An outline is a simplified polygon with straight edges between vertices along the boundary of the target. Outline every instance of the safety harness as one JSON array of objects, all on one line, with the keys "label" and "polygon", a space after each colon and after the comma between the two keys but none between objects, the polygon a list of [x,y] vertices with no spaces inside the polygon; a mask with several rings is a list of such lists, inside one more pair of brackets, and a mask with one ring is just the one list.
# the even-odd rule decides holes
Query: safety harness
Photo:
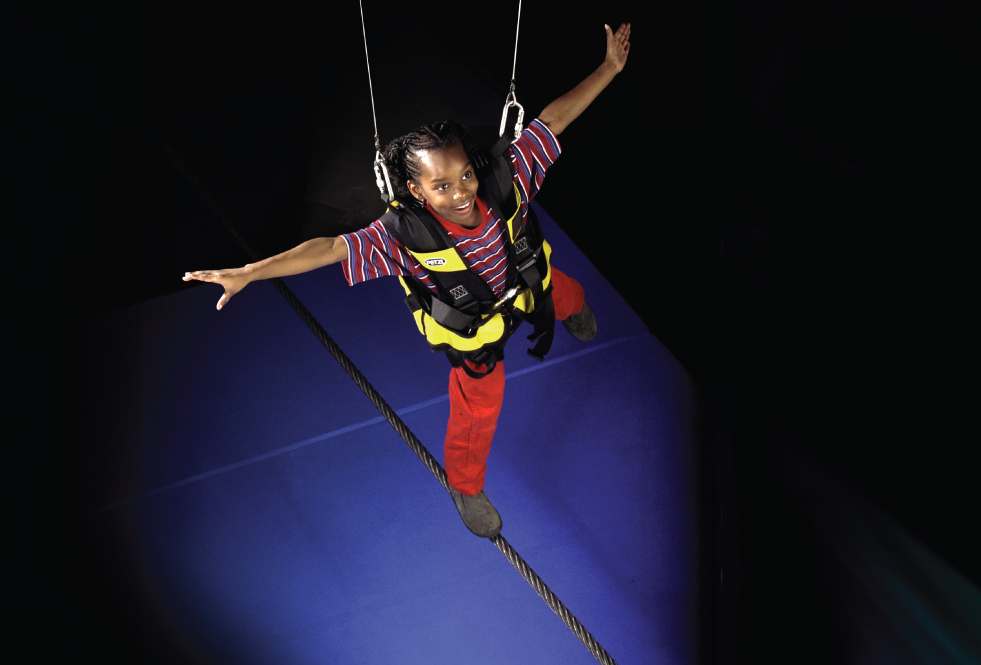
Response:
[{"label": "safety harness", "polygon": [[[428,210],[411,208],[393,200],[380,221],[405,249],[417,259],[437,287],[435,293],[412,276],[399,277],[406,292],[406,301],[420,331],[426,338],[434,352],[445,352],[451,364],[475,378],[486,377],[504,357],[504,347],[511,333],[524,321],[532,322],[535,331],[527,338],[536,343],[527,353],[540,361],[551,347],[554,331],[554,307],[551,296],[550,249],[537,218],[529,206],[526,224],[520,218],[520,193],[513,180],[508,137],[502,137],[490,150],[478,149],[469,156],[479,183],[478,195],[490,204],[506,225],[505,243],[508,259],[505,293],[498,299],[480,276],[467,268],[462,255],[445,229]],[[474,369],[465,360],[487,367],[484,373]]]}]

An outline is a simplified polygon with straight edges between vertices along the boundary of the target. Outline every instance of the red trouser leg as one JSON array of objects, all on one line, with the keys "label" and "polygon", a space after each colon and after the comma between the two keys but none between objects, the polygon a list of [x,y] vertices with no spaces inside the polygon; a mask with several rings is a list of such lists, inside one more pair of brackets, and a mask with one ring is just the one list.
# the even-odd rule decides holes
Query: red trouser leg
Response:
[{"label": "red trouser leg", "polygon": [[555,312],[555,318],[560,321],[565,319],[574,314],[578,314],[584,307],[584,292],[582,287],[577,281],[558,270],[553,266],[551,270],[552,295]]},{"label": "red trouser leg", "polygon": [[[483,489],[486,470],[486,465],[502,404],[505,379],[503,362],[498,362],[493,372],[480,379],[471,378],[462,368],[451,368],[449,380],[450,413],[444,445],[444,463],[449,484],[457,491],[466,496],[477,494]],[[556,320],[562,320],[581,311],[584,305],[584,291],[579,283],[553,267],[551,271],[553,289],[552,293]],[[484,371],[485,367],[479,364],[478,371]]]},{"label": "red trouser leg", "polygon": [[[452,368],[450,372],[449,385],[450,413],[444,447],[444,463],[449,484],[462,495],[471,496],[480,492],[483,488],[486,469],[486,463],[502,404],[505,378],[503,362],[498,362],[493,372],[480,379],[471,378],[462,368]],[[485,367],[479,364],[478,371],[484,371]]]}]

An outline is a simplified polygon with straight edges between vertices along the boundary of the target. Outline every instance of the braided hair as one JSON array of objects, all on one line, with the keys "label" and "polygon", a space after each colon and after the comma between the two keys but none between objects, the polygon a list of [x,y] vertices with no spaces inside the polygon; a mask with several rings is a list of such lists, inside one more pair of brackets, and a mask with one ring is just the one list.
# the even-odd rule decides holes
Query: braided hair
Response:
[{"label": "braided hair", "polygon": [[473,147],[471,135],[465,126],[450,120],[444,120],[423,126],[414,131],[393,140],[383,149],[382,153],[395,190],[396,198],[419,206],[419,202],[410,194],[406,183],[410,180],[417,182],[422,173],[419,152],[449,148],[459,143],[464,149],[467,155],[471,155]]}]

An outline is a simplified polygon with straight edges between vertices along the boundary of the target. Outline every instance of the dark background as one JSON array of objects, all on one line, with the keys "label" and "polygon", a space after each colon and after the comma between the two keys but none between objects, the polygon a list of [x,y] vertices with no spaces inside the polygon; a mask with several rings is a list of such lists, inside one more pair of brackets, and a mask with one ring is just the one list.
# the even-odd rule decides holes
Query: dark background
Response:
[{"label": "dark background", "polygon": [[[598,7],[528,2],[523,11],[516,88],[529,118],[588,74],[603,58],[602,23],[633,22],[633,49],[624,72],[561,138],[565,152],[538,199],[699,383],[707,405],[700,469],[707,655],[721,662],[845,662],[849,655],[836,623],[837,601],[826,592],[827,561],[782,475],[775,450],[792,446],[882,509],[975,584],[981,582],[981,552],[970,515],[976,503],[968,395],[976,380],[970,350],[969,233],[977,222],[978,8],[969,2],[706,0],[696,3],[610,2]],[[166,141],[213,193],[262,255],[275,254],[314,234],[347,230],[369,222],[375,195],[369,163],[375,152],[358,8],[281,2],[260,10],[199,4],[114,2],[53,9],[8,8],[5,115],[4,246],[9,254],[7,378],[18,398],[7,402],[14,481],[8,484],[14,550],[25,565],[12,581],[25,620],[59,627],[99,654],[131,630],[166,655],[168,636],[152,619],[114,606],[98,561],[78,560],[72,513],[91,440],[75,425],[97,395],[98,378],[74,373],[88,318],[189,287],[179,280],[185,270],[241,265],[246,260],[158,148]],[[510,75],[515,9],[426,5],[366,9],[381,140],[386,141],[446,112],[495,130]],[[340,188],[317,186],[314,167],[325,143],[337,147]],[[94,627],[76,634],[82,617]]]}]

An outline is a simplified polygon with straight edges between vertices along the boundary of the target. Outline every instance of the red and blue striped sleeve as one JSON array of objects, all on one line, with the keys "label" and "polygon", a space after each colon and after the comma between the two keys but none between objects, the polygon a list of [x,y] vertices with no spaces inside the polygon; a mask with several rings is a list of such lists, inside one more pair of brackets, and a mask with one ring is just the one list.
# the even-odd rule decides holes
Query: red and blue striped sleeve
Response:
[{"label": "red and blue striped sleeve", "polygon": [[358,231],[338,236],[347,244],[347,259],[342,262],[344,276],[348,283],[352,285],[385,276],[413,276],[420,280],[429,288],[435,291],[435,286],[422,267],[387,230],[380,221],[376,221],[367,227]]},{"label": "red and blue striped sleeve", "polygon": [[561,151],[561,147],[557,139],[548,127],[536,119],[531,122],[522,132],[518,139],[511,144],[512,164],[515,176],[515,181],[521,191],[522,203],[525,204],[535,197],[544,179],[545,173],[558,157]]}]

